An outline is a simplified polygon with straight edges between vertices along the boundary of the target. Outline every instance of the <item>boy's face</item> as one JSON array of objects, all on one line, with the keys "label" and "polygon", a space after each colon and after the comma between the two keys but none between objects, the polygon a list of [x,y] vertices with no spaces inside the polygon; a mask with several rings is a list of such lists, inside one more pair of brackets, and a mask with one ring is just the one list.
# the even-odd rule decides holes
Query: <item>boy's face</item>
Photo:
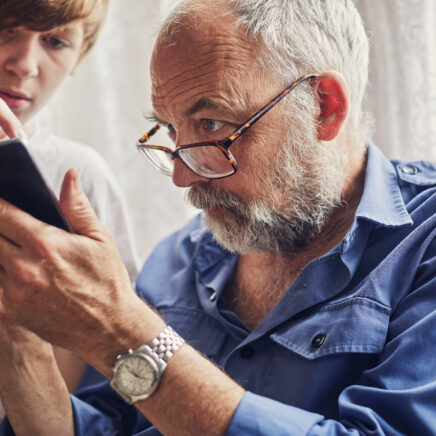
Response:
[{"label": "boy's face", "polygon": [[30,30],[24,27],[18,27],[0,30],[0,98],[4,100],[17,117],[24,123],[30,119],[47,101],[66,77],[72,73],[79,60],[83,41],[83,26],[81,22],[75,22],[46,31],[40,32]]}]

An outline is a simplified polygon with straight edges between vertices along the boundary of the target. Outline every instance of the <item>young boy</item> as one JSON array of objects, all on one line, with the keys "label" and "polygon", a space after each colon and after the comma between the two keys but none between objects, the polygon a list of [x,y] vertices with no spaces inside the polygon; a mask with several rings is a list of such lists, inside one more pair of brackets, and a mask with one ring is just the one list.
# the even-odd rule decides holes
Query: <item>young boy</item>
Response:
[{"label": "young boy", "polygon": [[[64,175],[69,168],[79,168],[81,176],[81,184],[96,212],[114,236],[132,282],[136,279],[137,267],[136,256],[127,219],[125,204],[121,192],[107,166],[99,155],[89,147],[56,136],[50,132],[30,122],[33,116],[43,107],[65,79],[71,75],[83,57],[94,44],[106,13],[108,0],[2,0],[0,4],[0,139],[7,139],[8,123],[13,113],[25,128],[19,136],[28,136],[30,145],[53,189],[59,194]],[[85,363],[64,350],[56,349],[55,355],[70,392],[96,379],[90,367],[82,379],[86,367]]]}]

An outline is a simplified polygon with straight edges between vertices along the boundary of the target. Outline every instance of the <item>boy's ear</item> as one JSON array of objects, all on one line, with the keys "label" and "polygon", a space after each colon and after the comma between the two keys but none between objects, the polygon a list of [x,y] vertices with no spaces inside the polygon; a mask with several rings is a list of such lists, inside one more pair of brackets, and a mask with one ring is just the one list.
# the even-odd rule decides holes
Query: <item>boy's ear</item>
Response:
[{"label": "boy's ear", "polygon": [[318,97],[318,103],[320,108],[320,112],[318,120],[318,138],[322,141],[330,141],[336,138],[344,124],[348,114],[350,96],[349,89],[344,78],[340,73],[332,71],[333,72],[324,72],[319,75],[314,83]]}]

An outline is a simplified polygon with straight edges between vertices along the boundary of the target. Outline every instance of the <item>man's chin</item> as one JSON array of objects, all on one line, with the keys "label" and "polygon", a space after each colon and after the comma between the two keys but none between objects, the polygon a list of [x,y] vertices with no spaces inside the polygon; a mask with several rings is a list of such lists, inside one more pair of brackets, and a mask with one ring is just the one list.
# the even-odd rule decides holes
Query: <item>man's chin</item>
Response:
[{"label": "man's chin", "polygon": [[206,209],[205,208],[204,213],[207,217],[214,218],[218,218],[229,214],[230,212],[227,208],[221,207],[215,207],[213,208]]}]

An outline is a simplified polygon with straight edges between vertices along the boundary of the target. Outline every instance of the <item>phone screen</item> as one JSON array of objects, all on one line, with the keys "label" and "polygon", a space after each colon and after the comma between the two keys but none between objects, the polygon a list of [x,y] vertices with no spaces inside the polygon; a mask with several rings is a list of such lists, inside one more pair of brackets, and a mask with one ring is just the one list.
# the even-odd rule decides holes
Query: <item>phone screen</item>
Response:
[{"label": "phone screen", "polygon": [[44,178],[35,161],[30,154],[28,149],[19,138],[0,142],[0,196],[8,201],[36,218],[49,224],[71,232],[71,228],[60,209],[55,195]]}]

